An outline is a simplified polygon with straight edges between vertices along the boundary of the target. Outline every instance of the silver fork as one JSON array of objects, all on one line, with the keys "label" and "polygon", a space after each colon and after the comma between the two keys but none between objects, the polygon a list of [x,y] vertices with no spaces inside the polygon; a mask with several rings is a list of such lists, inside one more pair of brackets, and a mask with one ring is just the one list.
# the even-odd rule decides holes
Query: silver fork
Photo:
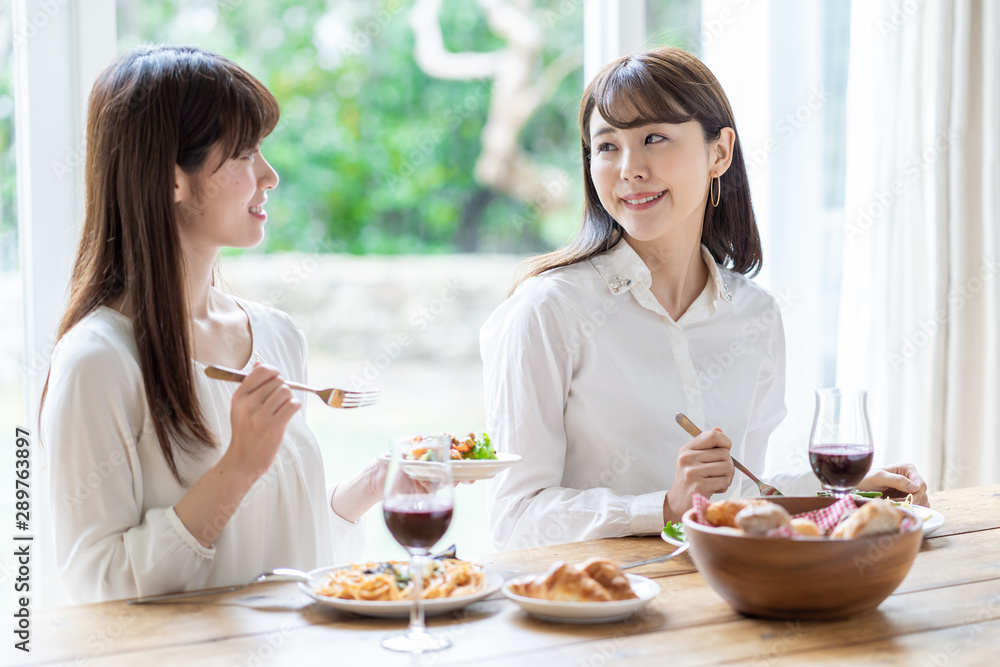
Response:
[{"label": "silver fork", "polygon": [[[365,407],[374,404],[380,396],[380,390],[362,391],[354,391],[332,388],[320,389],[288,381],[284,381],[286,385],[293,389],[311,392],[317,394],[328,406],[345,409]],[[241,383],[248,375],[236,370],[214,365],[205,367],[205,374],[210,378]]]},{"label": "silver fork", "polygon": [[127,600],[127,604],[134,605],[152,603],[221,594],[237,591],[254,584],[269,581],[300,581],[306,583],[310,583],[310,576],[305,572],[292,568],[277,568],[260,575],[250,582],[225,588],[213,589],[206,589],[177,593],[173,593],[140,597]]},{"label": "silver fork", "polygon": [[667,555],[637,562],[627,564],[619,567],[623,570],[637,567],[649,564],[661,562],[669,560],[682,554],[689,548],[690,544],[689,542],[685,542],[684,544],[677,548],[671,553]]}]

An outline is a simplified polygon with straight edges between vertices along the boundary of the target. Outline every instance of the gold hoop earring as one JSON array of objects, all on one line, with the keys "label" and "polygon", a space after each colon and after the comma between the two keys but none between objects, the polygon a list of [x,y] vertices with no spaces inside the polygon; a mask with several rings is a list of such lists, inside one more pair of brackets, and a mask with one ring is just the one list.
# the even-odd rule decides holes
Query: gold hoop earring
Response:
[{"label": "gold hoop earring", "polygon": [[[721,200],[721,176],[717,175],[710,178],[710,197],[712,201],[713,207],[718,207]],[[718,193],[717,196],[714,192],[715,188],[714,187],[716,180],[718,183]]]}]

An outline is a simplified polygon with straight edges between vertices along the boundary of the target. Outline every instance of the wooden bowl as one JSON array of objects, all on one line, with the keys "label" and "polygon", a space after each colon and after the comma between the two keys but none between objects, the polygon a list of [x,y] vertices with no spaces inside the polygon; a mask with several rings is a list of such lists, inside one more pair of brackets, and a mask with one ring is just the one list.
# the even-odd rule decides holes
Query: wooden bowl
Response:
[{"label": "wooden bowl", "polygon": [[[907,531],[898,534],[839,540],[820,538],[781,539],[749,536],[693,522],[691,509],[683,518],[692,557],[699,571],[717,593],[739,612],[752,616],[789,619],[824,619],[841,617],[875,608],[896,589],[905,577],[921,545],[922,532],[918,521]],[[822,508],[835,502],[834,498],[812,497],[773,497],[767,499],[782,506],[792,515]]]}]

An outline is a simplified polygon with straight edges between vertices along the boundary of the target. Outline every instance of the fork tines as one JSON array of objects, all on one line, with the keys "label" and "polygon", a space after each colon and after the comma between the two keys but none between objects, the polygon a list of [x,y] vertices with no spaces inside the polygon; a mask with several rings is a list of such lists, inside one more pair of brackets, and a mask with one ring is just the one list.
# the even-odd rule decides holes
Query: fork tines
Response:
[{"label": "fork tines", "polygon": [[340,407],[344,409],[365,407],[373,404],[377,402],[381,394],[380,390],[373,390],[369,391],[344,391],[340,398]]}]

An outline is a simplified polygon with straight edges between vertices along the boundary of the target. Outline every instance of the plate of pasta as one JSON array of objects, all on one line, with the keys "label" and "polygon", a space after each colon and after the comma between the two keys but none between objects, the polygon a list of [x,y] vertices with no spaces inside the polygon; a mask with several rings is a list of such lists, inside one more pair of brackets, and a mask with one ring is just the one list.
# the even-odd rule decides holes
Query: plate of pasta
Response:
[{"label": "plate of pasta", "polygon": [[[311,582],[299,584],[300,588],[316,601],[327,606],[361,615],[385,618],[404,618],[410,614],[412,585],[409,570],[409,563],[402,561],[372,562],[321,568],[309,572]],[[501,576],[484,568],[480,565],[457,559],[443,558],[428,561],[424,574],[424,609],[426,615],[442,614],[460,609],[497,591],[503,583]]]}]

